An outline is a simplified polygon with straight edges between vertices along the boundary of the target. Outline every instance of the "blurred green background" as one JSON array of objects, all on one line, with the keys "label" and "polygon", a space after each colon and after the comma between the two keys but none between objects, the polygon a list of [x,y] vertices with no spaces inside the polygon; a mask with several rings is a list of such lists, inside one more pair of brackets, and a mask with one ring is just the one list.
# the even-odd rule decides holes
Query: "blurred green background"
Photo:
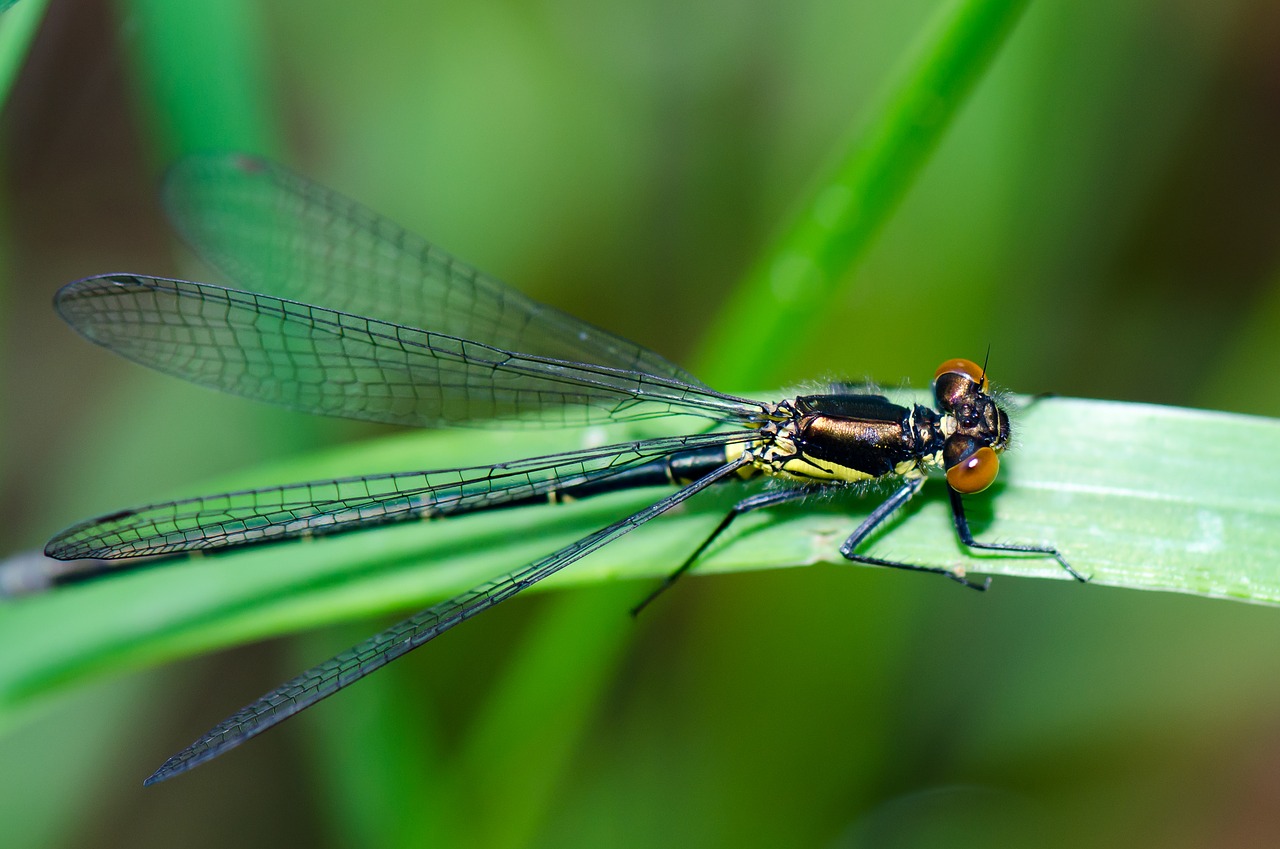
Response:
[{"label": "blurred green background", "polygon": [[[1002,579],[983,597],[930,577],[828,566],[688,581],[634,623],[625,614],[644,586],[609,585],[516,600],[214,764],[147,792],[139,782],[171,752],[244,701],[378,627],[366,621],[97,683],[0,728],[0,817],[7,846],[672,846],[1280,845],[1280,614],[1270,608],[1052,582]],[[79,340],[48,307],[58,285],[97,272],[191,273],[156,204],[155,179],[182,149],[239,147],[269,154],[379,210],[528,293],[697,368],[727,357],[703,346],[707,329],[937,14],[940,3],[510,2],[359,4],[336,2],[22,2],[0,19],[10,29],[19,13],[41,23],[4,104],[0,207],[0,554],[37,547],[65,523],[228,471],[385,431],[262,408],[143,371]],[[992,350],[991,371],[1016,390],[1188,405],[1278,416],[1276,339],[1280,333],[1280,8],[1263,1],[1082,4],[1032,3],[862,263],[801,327],[768,373],[715,374],[732,391],[838,375],[923,385],[941,359]]]}]

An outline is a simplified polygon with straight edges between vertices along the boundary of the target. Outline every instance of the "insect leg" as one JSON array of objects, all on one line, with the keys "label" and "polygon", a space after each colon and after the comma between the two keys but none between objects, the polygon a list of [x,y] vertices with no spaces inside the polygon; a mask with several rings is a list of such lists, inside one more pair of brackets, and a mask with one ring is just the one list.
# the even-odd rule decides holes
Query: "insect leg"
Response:
[{"label": "insect leg", "polygon": [[[879,526],[913,497],[923,485],[924,478],[906,480],[898,490],[875,509],[842,545],[840,551],[844,557],[854,562],[893,568],[942,574],[968,587],[985,592],[990,582],[989,577],[981,583],[970,581],[960,573],[940,567],[932,567],[891,561],[857,554],[853,551]],[[957,520],[958,530],[963,519],[962,512]],[[958,496],[953,492],[953,505]],[[966,524],[962,536],[968,533]]]},{"label": "insect leg", "polygon": [[802,499],[810,493],[799,487],[789,487],[759,493],[748,497],[735,504],[714,530],[692,553],[680,566],[663,580],[661,584],[632,609],[632,615],[636,616],[655,599],[673,585],[695,562],[711,543],[721,535],[738,516],[752,511]]},{"label": "insect leg", "polygon": [[976,541],[970,531],[963,507],[962,496],[948,486],[955,529],[960,540],[964,545],[975,549],[1013,552],[1044,555],[1055,559],[1062,568],[1078,581],[1087,583],[1088,579],[1072,567],[1055,547],[1013,543],[986,543]]}]

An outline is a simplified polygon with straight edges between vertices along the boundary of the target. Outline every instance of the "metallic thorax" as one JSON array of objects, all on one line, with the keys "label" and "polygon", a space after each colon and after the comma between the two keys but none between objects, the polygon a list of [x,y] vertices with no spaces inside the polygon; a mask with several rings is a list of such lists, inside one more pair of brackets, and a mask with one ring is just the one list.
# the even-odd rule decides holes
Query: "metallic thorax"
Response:
[{"label": "metallic thorax", "polygon": [[968,494],[987,487],[999,466],[996,456],[1008,446],[1011,430],[1007,415],[988,391],[984,372],[965,359],[945,362],[935,377],[933,388],[938,410],[921,405],[902,406],[881,395],[843,392],[799,396],[768,406],[758,429],[758,438],[742,450],[751,463],[751,472],[803,483],[859,482],[893,476],[909,479],[921,478],[932,468],[945,467],[951,487]]},{"label": "metallic thorax", "polygon": [[955,428],[949,417],[919,404],[908,408],[879,395],[829,394],[801,396],[777,403],[770,409],[770,420],[760,428],[759,439],[746,449],[757,470],[767,475],[800,482],[859,482],[889,476],[922,477],[930,467],[940,466],[947,433]]}]

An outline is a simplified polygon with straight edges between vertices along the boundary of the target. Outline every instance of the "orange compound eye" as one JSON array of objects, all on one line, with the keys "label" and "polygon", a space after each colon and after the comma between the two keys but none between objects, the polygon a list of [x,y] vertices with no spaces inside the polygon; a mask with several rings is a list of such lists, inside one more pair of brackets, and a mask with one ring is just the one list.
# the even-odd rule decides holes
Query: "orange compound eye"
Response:
[{"label": "orange compound eye", "polygon": [[950,373],[957,373],[965,376],[975,383],[980,385],[980,389],[985,392],[987,388],[987,382],[984,370],[974,362],[963,358],[955,358],[942,363],[935,372],[934,380],[945,374]]},{"label": "orange compound eye", "polygon": [[984,446],[960,462],[946,470],[947,481],[951,488],[962,494],[973,494],[983,491],[991,485],[999,472],[999,457],[992,448]]}]

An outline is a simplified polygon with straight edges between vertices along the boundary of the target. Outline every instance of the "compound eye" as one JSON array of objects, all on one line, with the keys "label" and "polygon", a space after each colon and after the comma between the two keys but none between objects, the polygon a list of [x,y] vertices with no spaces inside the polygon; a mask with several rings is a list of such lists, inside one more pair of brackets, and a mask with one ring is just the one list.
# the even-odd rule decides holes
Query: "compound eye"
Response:
[{"label": "compound eye", "polygon": [[999,468],[999,457],[992,448],[984,446],[974,452],[946,470],[947,481],[951,488],[962,494],[972,494],[980,492],[989,487],[997,476]]},{"label": "compound eye", "polygon": [[985,373],[982,367],[967,359],[961,358],[955,358],[942,363],[935,372],[935,381],[944,374],[953,373],[960,374],[966,377],[975,384],[979,384],[981,391],[986,392],[988,387]]}]

